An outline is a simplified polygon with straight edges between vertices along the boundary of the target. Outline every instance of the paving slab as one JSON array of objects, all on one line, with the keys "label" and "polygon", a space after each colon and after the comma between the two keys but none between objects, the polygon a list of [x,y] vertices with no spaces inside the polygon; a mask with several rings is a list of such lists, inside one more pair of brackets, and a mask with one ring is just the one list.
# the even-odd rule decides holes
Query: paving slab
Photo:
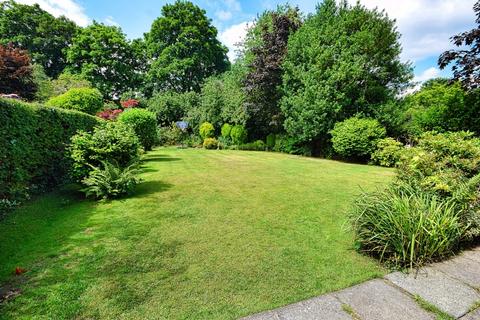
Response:
[{"label": "paving slab", "polygon": [[480,295],[476,290],[457,280],[453,279],[442,272],[430,267],[419,269],[419,272],[413,272],[409,274],[405,274],[400,272],[396,272],[385,276],[386,279],[413,295],[418,295],[441,310],[456,318],[458,318],[466,314],[475,303],[480,300]]},{"label": "paving slab", "polygon": [[479,320],[480,318],[480,308],[472,312],[471,312],[465,316],[459,319],[462,320]]},{"label": "paving slab", "polygon": [[471,286],[475,288],[480,288],[480,262],[474,261],[476,260],[469,259],[464,255],[462,255],[450,260],[432,265],[432,267],[441,271],[462,282]]},{"label": "paving slab", "polygon": [[240,320],[280,320],[278,316],[275,311],[266,311],[268,312],[264,312],[256,314],[239,319]]},{"label": "paving slab", "polygon": [[384,282],[384,280],[376,279],[341,291],[335,294],[342,302],[350,306],[361,319],[366,320],[410,320],[414,319],[419,320],[426,320],[435,319],[433,315],[427,312],[423,309],[409,296],[400,290]]},{"label": "paving slab", "polygon": [[468,251],[464,252],[461,256],[478,262],[480,263],[480,250],[476,251]]}]

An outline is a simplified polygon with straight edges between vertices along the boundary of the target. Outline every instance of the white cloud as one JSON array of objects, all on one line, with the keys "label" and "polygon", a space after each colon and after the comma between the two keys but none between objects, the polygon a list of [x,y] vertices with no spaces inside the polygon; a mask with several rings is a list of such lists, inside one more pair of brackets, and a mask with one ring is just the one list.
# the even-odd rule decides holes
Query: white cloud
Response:
[{"label": "white cloud", "polygon": [[219,34],[219,39],[222,43],[226,45],[229,50],[228,55],[230,61],[234,61],[237,57],[236,49],[237,51],[237,45],[241,43],[244,39],[247,33],[247,31],[252,22],[243,22],[238,24],[231,26]]},{"label": "white cloud", "polygon": [[116,22],[114,18],[111,16],[107,16],[104,20],[104,22],[106,25],[119,27],[120,26],[118,22]]},{"label": "white cloud", "polygon": [[[384,9],[391,18],[396,18],[398,29],[402,36],[401,40],[403,47],[403,52],[402,56],[403,60],[419,61],[423,59],[440,55],[442,52],[452,47],[450,40],[450,36],[469,29],[474,25],[475,18],[473,10],[473,6],[476,0],[405,0],[399,1],[387,0],[361,0],[362,4],[369,8],[375,8]],[[356,0],[349,0],[353,5]]]},{"label": "white cloud", "polygon": [[[16,2],[29,5],[33,4],[38,3],[42,9],[50,13],[56,17],[63,15],[75,22],[81,26],[85,26],[89,24],[90,20],[86,14],[84,8],[73,0],[16,0]],[[4,2],[6,0],[0,0],[0,2]]]},{"label": "white cloud", "polygon": [[440,71],[438,68],[434,67],[430,67],[414,78],[414,82],[423,82],[433,78],[436,78],[440,76]]},{"label": "white cloud", "polygon": [[218,19],[222,21],[230,20],[231,19],[233,15],[231,11],[220,10],[215,13],[215,14]]}]

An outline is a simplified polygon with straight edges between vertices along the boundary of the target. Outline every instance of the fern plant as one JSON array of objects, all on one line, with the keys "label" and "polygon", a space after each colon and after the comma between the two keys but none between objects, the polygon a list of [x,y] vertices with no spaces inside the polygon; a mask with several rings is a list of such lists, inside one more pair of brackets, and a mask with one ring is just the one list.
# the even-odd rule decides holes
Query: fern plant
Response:
[{"label": "fern plant", "polygon": [[88,197],[93,197],[97,199],[108,199],[117,198],[124,195],[132,193],[139,182],[138,175],[137,162],[124,168],[123,168],[117,164],[111,163],[107,161],[102,161],[102,167],[95,167],[91,166],[93,170],[90,173],[81,183],[85,186],[82,190],[86,195]]}]

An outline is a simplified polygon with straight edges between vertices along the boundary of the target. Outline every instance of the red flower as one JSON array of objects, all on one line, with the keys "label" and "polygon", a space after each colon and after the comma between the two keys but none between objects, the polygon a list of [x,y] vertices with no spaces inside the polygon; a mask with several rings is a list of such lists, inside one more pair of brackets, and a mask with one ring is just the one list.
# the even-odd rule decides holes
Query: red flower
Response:
[{"label": "red flower", "polygon": [[26,272],[27,270],[24,269],[20,267],[16,267],[15,269],[15,273],[16,275],[20,275]]}]

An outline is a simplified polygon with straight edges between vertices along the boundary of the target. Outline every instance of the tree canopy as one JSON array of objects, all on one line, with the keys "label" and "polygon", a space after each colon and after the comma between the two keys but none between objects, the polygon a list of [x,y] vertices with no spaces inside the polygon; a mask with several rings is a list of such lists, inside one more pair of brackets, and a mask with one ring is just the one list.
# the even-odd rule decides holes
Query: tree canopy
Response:
[{"label": "tree canopy", "polygon": [[27,52],[18,48],[14,48],[12,45],[6,46],[0,45],[0,93],[11,94],[17,94],[24,98],[31,99],[33,98],[36,90],[36,86],[34,82],[33,73],[33,67],[31,63],[31,60]]},{"label": "tree canopy", "polygon": [[189,1],[176,1],[175,3],[163,6],[161,16],[153,22],[150,32],[146,36],[148,55],[151,60],[150,69],[148,73],[148,84],[147,88],[148,92],[172,90],[179,92],[194,91],[199,91],[203,80],[212,75],[220,73],[228,69],[229,65],[226,47],[221,44],[217,38],[217,30],[208,18],[205,11]]}]

